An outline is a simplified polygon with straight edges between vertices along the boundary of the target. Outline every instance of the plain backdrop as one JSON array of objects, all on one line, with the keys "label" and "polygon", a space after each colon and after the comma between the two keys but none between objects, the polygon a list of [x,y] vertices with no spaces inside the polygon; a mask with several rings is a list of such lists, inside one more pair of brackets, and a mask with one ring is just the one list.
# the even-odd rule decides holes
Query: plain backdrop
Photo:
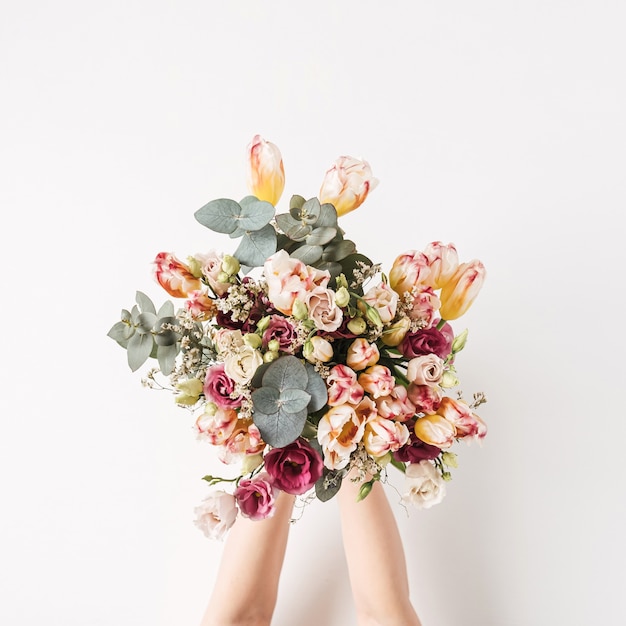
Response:
[{"label": "plain backdrop", "polygon": [[[106,334],[140,289],[159,302],[168,297],[152,279],[151,262],[160,250],[184,256],[210,250],[233,252],[231,240],[199,226],[192,213],[212,198],[245,196],[244,149],[256,132],[280,146],[288,184],[278,209],[284,211],[290,194],[315,196],[327,167],[341,154],[366,158],[380,182],[365,204],[340,222],[360,250],[389,268],[396,255],[435,240],[455,243],[462,260],[482,259],[489,275],[477,302],[454,328],[469,328],[469,342],[457,362],[464,392],[484,391],[489,399],[480,412],[490,431],[482,446],[457,446],[460,462],[443,503],[428,511],[402,510],[392,486],[388,490],[406,547],[413,600],[425,626],[622,626],[625,552],[623,302],[626,135],[625,40],[626,6],[621,0],[310,2],[114,0],[3,1],[0,14],[0,252],[2,256],[0,479],[0,623],[12,626],[197,626],[214,580],[223,544],[207,540],[193,525],[193,509],[209,489],[200,477],[220,468],[210,447],[195,440],[190,414],[174,406],[171,395],[145,389],[126,365],[125,354]],[[335,502],[310,504],[292,529],[275,621],[276,626],[351,626],[355,624]]]}]

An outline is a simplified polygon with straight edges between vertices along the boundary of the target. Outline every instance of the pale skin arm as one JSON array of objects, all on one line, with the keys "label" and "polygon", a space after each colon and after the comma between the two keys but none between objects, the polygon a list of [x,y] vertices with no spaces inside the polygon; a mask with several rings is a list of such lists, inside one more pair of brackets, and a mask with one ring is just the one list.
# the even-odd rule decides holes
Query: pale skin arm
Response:
[{"label": "pale skin arm", "polygon": [[368,497],[357,503],[356,498],[361,485],[352,481],[349,476],[344,479],[338,495],[344,547],[359,626],[422,626],[420,621],[411,603],[404,550],[395,519],[382,485],[376,481]]},{"label": "pale skin arm", "polygon": [[270,626],[277,598],[280,574],[284,559],[295,497],[282,492],[277,496],[276,511],[273,517],[260,521],[253,521],[239,516],[229,533],[226,540],[213,592],[200,626]]}]

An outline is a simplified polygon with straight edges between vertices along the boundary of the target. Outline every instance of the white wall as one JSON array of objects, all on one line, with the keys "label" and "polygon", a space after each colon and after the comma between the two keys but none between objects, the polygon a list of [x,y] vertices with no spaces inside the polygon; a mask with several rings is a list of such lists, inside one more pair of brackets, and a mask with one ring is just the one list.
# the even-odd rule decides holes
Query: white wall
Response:
[{"label": "white wall", "polygon": [[[460,448],[461,462],[444,503],[427,512],[397,513],[407,552],[414,600],[425,626],[619,626],[626,623],[622,594],[625,541],[623,363],[624,231],[626,144],[623,28],[626,6],[617,0],[426,2],[229,2],[112,0],[107,2],[3,2],[0,23],[0,240],[3,263],[0,466],[2,497],[0,548],[0,623],[12,625],[107,626],[193,626],[198,623],[215,575],[222,545],[208,542],[192,524],[193,508],[207,490],[199,478],[216,467],[210,450],[194,440],[188,415],[173,406],[170,396],[145,390],[125,366],[125,354],[105,334],[140,288],[158,300],[165,294],[151,281],[150,262],[161,249],[184,255],[215,248],[228,252],[231,242],[197,225],[192,213],[211,198],[244,196],[243,150],[257,131],[281,147],[287,173],[287,194],[316,195],[324,170],[342,153],[367,158],[381,183],[360,210],[343,218],[343,226],[364,252],[387,264],[399,253],[438,239],[455,243],[464,259],[481,258],[490,272],[481,296],[459,325],[470,329],[470,342],[458,362],[465,392],[484,390],[490,400],[480,412],[491,428],[483,447]],[[350,626],[354,624],[334,502],[312,504],[293,529],[276,618],[276,626]]]}]

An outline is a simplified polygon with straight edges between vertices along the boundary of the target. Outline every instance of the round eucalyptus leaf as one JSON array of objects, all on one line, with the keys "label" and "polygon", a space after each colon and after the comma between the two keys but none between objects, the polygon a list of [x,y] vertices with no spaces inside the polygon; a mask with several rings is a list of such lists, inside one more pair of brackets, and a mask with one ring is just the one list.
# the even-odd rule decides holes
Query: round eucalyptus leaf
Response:
[{"label": "round eucalyptus leaf", "polygon": [[234,231],[239,225],[238,219],[241,212],[241,207],[235,200],[224,198],[213,200],[209,202],[194,213],[196,220],[204,226],[216,232],[228,234]]},{"label": "round eucalyptus leaf", "polygon": [[270,367],[264,372],[262,380],[263,387],[272,387],[281,391],[285,389],[300,389],[304,390],[308,384],[308,377],[306,369],[303,363],[297,357],[290,355],[285,355],[270,364]]},{"label": "round eucalyptus leaf", "polygon": [[175,313],[174,305],[172,301],[167,300],[162,304],[157,313],[157,317],[161,318],[166,317],[174,317]]},{"label": "round eucalyptus leaf", "polygon": [[156,322],[157,318],[155,313],[141,313],[137,318],[137,332],[143,334],[151,332]]},{"label": "round eucalyptus leaf", "polygon": [[329,501],[331,499],[339,492],[342,481],[342,473],[338,471],[324,468],[322,476],[316,481],[315,488],[316,495],[319,500],[323,502]]},{"label": "round eucalyptus leaf", "polygon": [[333,239],[337,232],[335,228],[329,227],[320,227],[314,229],[312,233],[306,237],[306,243],[309,245],[323,245],[327,243]]},{"label": "round eucalyptus leaf", "polygon": [[141,367],[150,356],[154,344],[153,339],[151,334],[142,334],[136,333],[129,340],[127,348],[127,356],[128,364],[132,371],[135,371]]},{"label": "round eucalyptus leaf", "polygon": [[282,411],[289,413],[296,413],[306,408],[309,403],[311,396],[308,392],[301,389],[293,388],[289,388],[280,392],[279,405]]},{"label": "round eucalyptus leaf", "polygon": [[136,291],[136,301],[142,313],[151,313],[156,315],[156,310],[155,306],[152,301],[147,295],[140,291]]},{"label": "round eucalyptus leaf", "polygon": [[283,447],[295,441],[301,434],[305,424],[307,414],[305,409],[296,413],[288,413],[281,410],[273,414],[265,414],[255,410],[253,413],[253,421],[259,429],[262,439],[272,447]]},{"label": "round eucalyptus leaf", "polygon": [[113,325],[113,326],[106,335],[111,338],[117,342],[120,346],[126,349],[128,341],[135,331],[134,327],[121,321]]},{"label": "round eucalyptus leaf", "polygon": [[321,246],[304,244],[292,251],[290,256],[299,260],[308,265],[312,265],[322,258],[323,249]]},{"label": "round eucalyptus leaf", "polygon": [[303,241],[312,231],[311,226],[298,222],[292,227],[287,231],[285,233],[291,240],[296,241]]},{"label": "round eucalyptus leaf", "polygon": [[281,393],[279,390],[273,387],[266,386],[258,389],[252,392],[251,396],[254,406],[254,410],[267,415],[277,414],[281,407],[280,401]]},{"label": "round eucalyptus leaf", "polygon": [[[297,194],[291,196],[289,207],[291,212],[294,208],[298,210],[303,206],[306,201],[305,198]],[[291,214],[296,217],[292,212]]]},{"label": "round eucalyptus leaf", "polygon": [[310,401],[307,406],[307,413],[314,413],[324,407],[327,402],[328,398],[327,386],[324,380],[310,363],[307,363],[305,367],[308,378],[308,383],[305,390],[310,394]]},{"label": "round eucalyptus leaf", "polygon": [[274,206],[269,202],[259,200],[253,196],[249,196],[244,199],[245,203],[241,205],[241,211],[238,219],[239,221],[238,226],[243,229],[251,231],[255,231],[259,230],[268,224],[274,216],[275,212]]},{"label": "round eucalyptus leaf", "polygon": [[323,203],[320,208],[320,214],[316,223],[316,227],[336,227],[338,222],[338,218],[336,210],[333,205],[328,203]]},{"label": "round eucalyptus leaf", "polygon": [[253,267],[258,267],[263,265],[269,256],[276,252],[276,233],[274,228],[270,223],[259,230],[246,232],[234,254],[241,264]]},{"label": "round eucalyptus leaf", "polygon": [[301,219],[305,219],[307,223],[315,224],[320,216],[321,210],[321,206],[319,201],[315,196],[305,202],[301,208]]},{"label": "round eucalyptus leaf", "polygon": [[277,214],[275,218],[276,223],[280,230],[284,233],[288,232],[292,228],[302,225],[301,224],[300,220],[294,219],[289,213]]},{"label": "round eucalyptus leaf", "polygon": [[352,281],[354,278],[354,269],[361,269],[362,265],[371,266],[373,265],[373,261],[364,255],[358,253],[354,253],[347,256],[341,260],[342,270],[348,281]]},{"label": "round eucalyptus leaf", "polygon": [[342,241],[328,245],[324,250],[322,257],[323,260],[328,261],[339,261],[356,252],[356,245],[350,240],[342,240]]},{"label": "round eucalyptus leaf", "polygon": [[316,263],[315,266],[318,269],[329,272],[332,278],[336,278],[340,274],[342,273],[342,266],[339,262],[322,261]]},{"label": "round eucalyptus leaf", "polygon": [[258,388],[262,387],[262,378],[266,370],[270,367],[271,363],[262,363],[256,370],[251,380],[250,384],[252,388]]}]

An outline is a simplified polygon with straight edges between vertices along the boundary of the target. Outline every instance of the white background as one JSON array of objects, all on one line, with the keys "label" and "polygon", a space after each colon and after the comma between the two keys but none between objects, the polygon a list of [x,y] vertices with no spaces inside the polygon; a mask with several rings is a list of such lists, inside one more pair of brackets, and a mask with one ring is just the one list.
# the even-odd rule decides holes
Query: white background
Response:
[{"label": "white background", "polygon": [[[126,365],[124,352],[105,335],[139,288],[159,302],[168,296],[151,279],[151,261],[159,250],[184,256],[213,249],[230,253],[232,241],[197,224],[192,213],[211,198],[245,196],[244,152],[256,132],[280,146],[288,179],[281,211],[292,193],[315,196],[326,168],[342,153],[367,158],[381,183],[358,211],[342,218],[342,226],[364,253],[388,266],[399,253],[437,241],[454,242],[463,260],[482,259],[489,274],[475,306],[454,327],[470,329],[469,343],[457,362],[465,392],[486,391],[489,401],[480,411],[491,429],[483,446],[459,446],[460,463],[443,504],[429,511],[404,513],[390,489],[406,548],[414,602],[425,626],[619,626],[625,623],[623,563],[625,556],[623,295],[626,140],[624,67],[626,7],[620,0],[388,2],[241,2],[113,0],[2,3],[0,27],[0,176],[2,280],[0,622],[12,626],[197,626],[214,579],[222,545],[208,541],[193,525],[193,508],[208,490],[200,478],[217,467],[210,449],[194,439],[189,415],[174,406],[168,394],[144,389]],[[354,623],[335,503],[313,503],[293,528],[275,620],[276,626],[350,626]]]}]

